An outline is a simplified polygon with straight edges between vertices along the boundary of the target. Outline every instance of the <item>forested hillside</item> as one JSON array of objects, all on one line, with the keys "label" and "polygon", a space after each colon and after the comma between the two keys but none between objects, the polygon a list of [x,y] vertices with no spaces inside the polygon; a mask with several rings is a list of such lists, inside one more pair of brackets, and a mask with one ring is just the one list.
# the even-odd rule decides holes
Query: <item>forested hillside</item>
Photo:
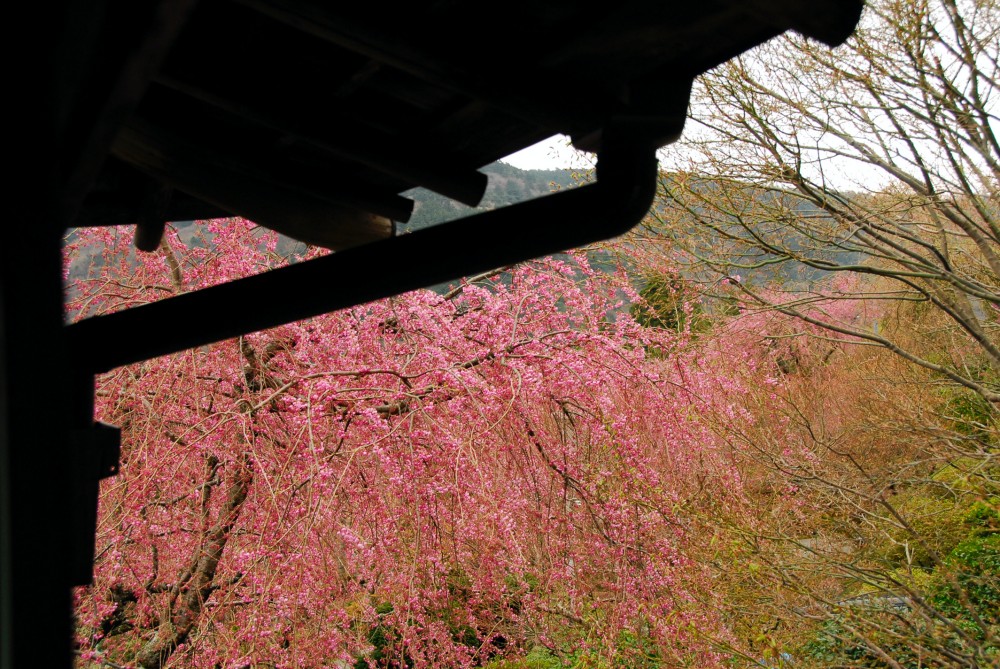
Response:
[{"label": "forested hillside", "polygon": [[498,161],[481,169],[489,178],[486,192],[480,205],[475,208],[465,206],[424,189],[416,189],[407,193],[415,202],[414,212],[409,222],[400,227],[401,231],[414,230],[461,217],[474,212],[501,208],[510,204],[542,196],[563,188],[574,187],[587,178],[587,174],[576,174],[571,170],[523,170]]}]

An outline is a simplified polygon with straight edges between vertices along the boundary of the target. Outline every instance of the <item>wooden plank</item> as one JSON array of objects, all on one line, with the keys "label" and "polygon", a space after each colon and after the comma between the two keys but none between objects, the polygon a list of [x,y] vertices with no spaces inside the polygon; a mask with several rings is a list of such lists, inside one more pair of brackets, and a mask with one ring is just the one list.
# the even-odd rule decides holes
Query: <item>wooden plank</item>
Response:
[{"label": "wooden plank", "polygon": [[[70,227],[96,227],[126,225],[134,225],[142,218],[150,219],[161,218],[160,222],[182,221],[228,217],[235,215],[181,191],[173,190],[166,202],[160,201],[162,183],[111,156],[105,163],[98,182],[88,195]],[[163,209],[158,216],[154,213],[158,206]],[[145,201],[153,197],[151,202]]]},{"label": "wooden plank", "polygon": [[143,191],[135,225],[134,240],[135,247],[140,251],[149,252],[155,251],[160,244],[165,229],[167,212],[174,192],[172,188],[157,180],[150,178]]},{"label": "wooden plank", "polygon": [[531,84],[532,74],[519,69],[513,73],[508,67],[486,72],[471,52],[457,53],[446,59],[419,48],[412,34],[397,34],[384,23],[377,24],[337,10],[334,5],[303,0],[234,0],[269,17],[346,49],[366,56],[438,86],[484,101],[497,108],[543,128],[553,135],[567,128],[567,119],[586,114],[587,98],[581,92],[562,88],[557,80],[547,80],[542,84]]},{"label": "wooden plank", "polygon": [[88,410],[93,388],[74,384],[73,363],[65,353],[61,244],[63,230],[96,180],[115,133],[131,113],[187,17],[195,0],[130,1],[126,0],[61,0],[43,3],[15,3],[5,8],[5,23],[23,47],[10,62],[6,87],[25,102],[8,106],[8,159],[16,166],[9,188],[15,204],[4,213],[22,229],[0,243],[0,667],[74,667],[72,586],[81,580],[73,524],[79,476],[69,435],[73,429],[86,428],[94,419]]},{"label": "wooden plank", "polygon": [[222,110],[161,86],[154,86],[150,90],[136,116],[148,127],[159,128],[191,145],[202,147],[234,169],[254,173],[262,178],[344,206],[371,212],[393,220],[406,221],[412,211],[412,201],[398,195],[399,181],[352,162],[341,160],[304,142],[266,127],[246,121]]},{"label": "wooden plank", "polygon": [[[132,198],[120,193],[106,193],[88,195],[70,227],[96,227],[130,225],[135,225],[140,218],[140,206]],[[173,190],[161,222],[168,222],[224,218],[236,215],[217,206],[203,201],[183,191]]]},{"label": "wooden plank", "polygon": [[357,162],[416,186],[421,186],[471,206],[478,205],[487,186],[487,176],[473,170],[462,170],[455,167],[457,160],[449,155],[449,149],[439,144],[433,145],[411,138],[396,136],[363,126],[346,116],[327,113],[320,119],[306,109],[297,109],[258,87],[252,91],[236,91],[216,83],[210,90],[207,85],[179,79],[171,75],[161,75],[157,80],[163,85],[242,118],[303,140],[328,153]]},{"label": "wooden plank", "polygon": [[[172,131],[135,117],[116,139],[112,150],[118,158],[176,188],[227,211],[233,212],[298,240],[332,249],[342,249],[393,236],[393,222],[386,217],[366,212],[344,203],[353,199],[350,193],[342,193],[331,187],[322,193],[290,179],[286,181],[275,177],[282,167],[267,166],[253,160],[225,155],[202,143],[194,143]],[[397,211],[405,219],[410,211]]]},{"label": "wooden plank", "polygon": [[63,53],[65,59],[63,90],[70,92],[59,110],[65,120],[59,157],[63,183],[61,203],[65,218],[71,219],[96,179],[117,131],[133,112],[198,0],[161,0],[152,4],[111,0],[103,9],[92,7],[78,15],[90,20],[92,32],[82,45],[86,49],[84,53]]}]

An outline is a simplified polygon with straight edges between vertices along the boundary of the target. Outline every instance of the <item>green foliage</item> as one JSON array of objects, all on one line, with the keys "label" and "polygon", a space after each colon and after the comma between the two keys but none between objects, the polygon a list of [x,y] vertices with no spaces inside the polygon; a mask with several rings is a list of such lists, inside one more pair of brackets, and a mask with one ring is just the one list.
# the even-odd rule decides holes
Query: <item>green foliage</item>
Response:
[{"label": "green foliage", "polygon": [[991,437],[991,428],[995,427],[994,418],[994,410],[990,403],[978,393],[963,389],[956,389],[951,392],[951,396],[945,406],[944,411],[946,417],[955,431],[981,444],[989,444]]},{"label": "green foliage", "polygon": [[972,634],[980,641],[985,637],[985,631],[980,627],[980,623],[993,627],[995,632],[1000,624],[1000,537],[995,530],[991,534],[970,537],[957,545],[950,553],[945,564],[932,586],[930,601],[940,611],[956,622],[965,631]]},{"label": "green foliage", "polygon": [[[809,660],[827,663],[832,663],[842,660],[856,661],[865,656],[865,650],[849,642],[850,635],[846,631],[843,620],[837,617],[837,619],[827,620],[809,641],[803,647],[801,655]],[[870,665],[857,665],[861,666],[872,666]]]},{"label": "green foliage", "polygon": [[661,666],[658,653],[655,647],[647,637],[625,629],[619,636],[617,651],[610,666],[616,669],[655,669]]},{"label": "green foliage", "polygon": [[973,536],[984,536],[989,533],[1000,531],[1000,511],[996,508],[1000,498],[992,498],[990,502],[982,501],[975,502],[969,510],[964,519],[964,523],[973,528]]},{"label": "green foliage", "polygon": [[534,646],[524,657],[496,659],[486,665],[487,669],[562,669],[567,665],[558,657],[546,648],[542,646]]},{"label": "green foliage", "polygon": [[410,657],[405,655],[403,666],[396,662],[390,662],[390,657],[398,657],[398,652],[394,652],[400,641],[400,634],[389,624],[384,622],[385,617],[395,610],[390,602],[380,602],[375,605],[375,611],[378,616],[379,622],[370,628],[366,637],[372,647],[372,651],[364,657],[358,659],[354,665],[354,669],[370,669],[383,666],[400,667],[412,667],[413,663]]},{"label": "green foliage", "polygon": [[623,630],[618,634],[613,650],[592,646],[582,649],[572,643],[557,652],[543,646],[534,646],[525,656],[497,659],[487,664],[488,669],[655,669],[663,666],[655,646],[647,636],[628,630]]},{"label": "green foliage", "polygon": [[[444,623],[453,641],[482,655],[479,662],[504,651],[508,642],[498,627],[487,630],[477,629],[466,622],[466,613],[474,604],[475,597],[473,580],[468,573],[457,567],[451,567],[444,581],[449,595],[442,606],[429,607],[422,612],[430,619]],[[416,663],[404,647],[402,636],[391,616],[396,611],[390,602],[376,602],[374,608],[378,621],[368,628],[367,640],[373,649],[355,662],[354,669],[374,669],[379,666],[397,669],[413,667]],[[509,594],[503,610],[495,613],[501,618],[512,612],[515,616],[521,611],[523,595],[537,585],[537,578],[526,574],[523,579],[511,574],[504,580]],[[495,661],[489,666],[498,666]]]},{"label": "green foliage", "polygon": [[[798,655],[821,665],[882,668],[890,666],[876,648],[906,669],[941,666],[939,659],[949,653],[976,658],[976,645],[980,654],[995,659],[1000,657],[1000,647],[990,641],[1000,635],[1000,512],[996,495],[970,501],[972,495],[983,491],[968,474],[967,463],[957,462],[940,469],[928,484],[908,490],[895,505],[901,517],[907,518],[911,533],[921,538],[909,545],[900,535],[886,541],[892,547],[880,549],[889,569],[886,574],[902,586],[898,596],[877,592],[856,596],[840,606],[838,615],[826,621],[802,647]],[[910,593],[923,599],[923,605],[915,602]]]},{"label": "green foliage", "polygon": [[645,327],[678,331],[704,332],[709,328],[710,322],[689,283],[676,274],[656,274],[647,278],[645,287],[640,291],[641,302],[632,306],[631,313],[636,322]]}]

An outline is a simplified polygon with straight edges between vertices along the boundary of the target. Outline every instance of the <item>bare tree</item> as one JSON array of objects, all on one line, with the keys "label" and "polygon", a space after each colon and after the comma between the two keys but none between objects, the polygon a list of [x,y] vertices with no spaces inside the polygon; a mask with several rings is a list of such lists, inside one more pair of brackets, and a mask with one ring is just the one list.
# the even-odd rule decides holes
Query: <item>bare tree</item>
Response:
[{"label": "bare tree", "polygon": [[[784,663],[777,638],[795,647],[796,666],[812,665],[889,667],[994,666],[1000,652],[1000,513],[997,413],[1000,408],[1000,147],[997,136],[1000,90],[1000,5],[990,0],[872,0],[855,37],[831,53],[795,36],[780,39],[708,73],[697,85],[687,137],[665,156],[675,169],[663,175],[661,200],[629,246],[636,253],[665,253],[686,278],[751,313],[770,311],[784,316],[774,341],[812,335],[813,371],[779,357],[781,418],[750,430],[719,420],[748,479],[760,487],[745,518],[706,518],[729,543],[713,543],[705,560],[719,567],[720,587],[731,588],[733,626],[747,643],[726,648],[756,663],[767,649],[769,667]],[[798,437],[805,455],[784,452],[773,435],[778,426]],[[719,546],[731,546],[729,561],[719,559]]]},{"label": "bare tree", "polygon": [[[948,381],[968,388],[994,404],[1000,401],[1000,384],[983,370],[1000,366],[997,321],[1000,299],[1000,148],[996,132],[998,110],[1000,5],[976,0],[880,0],[870,5],[855,38],[831,53],[797,36],[774,42],[709,74],[701,82],[687,139],[678,152],[690,160],[663,182],[665,202],[648,226],[661,241],[666,230],[673,251],[682,244],[701,279],[735,278],[748,302],[779,309],[839,334],[882,346]],[[883,312],[929,309],[942,317],[924,322],[928,330],[920,348],[904,338],[889,338],[880,321],[844,322],[823,311],[836,298],[857,299],[861,295],[886,304]],[[818,280],[838,271],[855,275],[848,291]],[[779,276],[786,291],[760,292],[761,284]]]}]

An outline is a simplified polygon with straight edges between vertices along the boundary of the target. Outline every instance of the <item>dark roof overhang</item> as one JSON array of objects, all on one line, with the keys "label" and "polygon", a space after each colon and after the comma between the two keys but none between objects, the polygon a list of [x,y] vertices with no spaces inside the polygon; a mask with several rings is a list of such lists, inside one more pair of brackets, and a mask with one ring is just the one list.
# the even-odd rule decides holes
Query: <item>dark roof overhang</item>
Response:
[{"label": "dark roof overhang", "polygon": [[[694,76],[789,28],[834,45],[848,36],[859,17],[861,2],[771,0],[676,3],[633,1],[600,6],[571,2],[514,2],[493,8],[484,22],[479,3],[415,2],[387,9],[377,3],[324,3],[311,0],[219,0],[182,13],[186,20],[154,21],[137,53],[148,70],[144,81],[123,61],[120,112],[104,119],[108,154],[72,218],[71,225],[137,224],[137,246],[154,250],[166,221],[237,214],[297,239],[341,251],[332,258],[143,308],[136,312],[89,319],[68,328],[70,352],[90,372],[150,357],[620,234],[642,217],[652,198],[656,149],[680,136]],[[403,193],[418,185],[472,206],[480,202],[487,179],[477,168],[555,133],[569,134],[577,146],[599,154],[599,184],[586,190],[600,201],[580,210],[573,197],[553,196],[551,202],[473,217],[445,228],[394,239],[396,222],[408,220],[413,204]],[[261,311],[231,308],[270,293],[296,297]],[[320,284],[351,289],[315,291]],[[185,313],[183,328],[167,327]]]},{"label": "dark roof overhang", "polygon": [[[309,0],[217,0],[198,3],[161,2],[158,11],[131,9],[142,21],[108,20],[92,58],[108,67],[89,73],[71,104],[84,110],[88,173],[79,174],[81,204],[69,203],[71,225],[138,223],[151,230],[149,247],[161,222],[235,214],[309,242],[339,250],[393,236],[393,221],[407,221],[413,204],[400,193],[420,185],[469,205],[477,204],[487,182],[477,168],[558,132],[571,136],[578,147],[598,153],[609,140],[660,146],[675,140],[683,127],[693,77],[790,28],[832,45],[846,39],[858,19],[861,1],[713,0],[696,3],[630,1],[617,3],[513,2],[490,7],[464,2],[332,3]],[[118,53],[110,35],[132,30],[133,49]]]}]

